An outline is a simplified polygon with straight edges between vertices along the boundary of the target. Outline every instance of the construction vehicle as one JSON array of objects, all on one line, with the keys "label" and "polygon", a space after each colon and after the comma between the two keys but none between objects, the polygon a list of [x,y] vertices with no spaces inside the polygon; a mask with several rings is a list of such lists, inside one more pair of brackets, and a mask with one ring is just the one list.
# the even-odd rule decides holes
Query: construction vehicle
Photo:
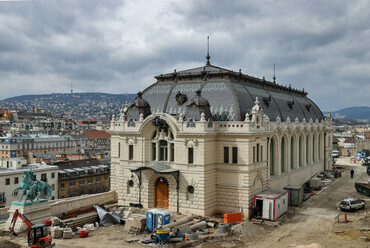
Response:
[{"label": "construction vehicle", "polygon": [[19,236],[14,232],[14,227],[16,223],[18,217],[22,219],[27,226],[27,236],[28,246],[31,248],[50,248],[55,246],[55,243],[52,244],[52,239],[48,232],[46,224],[32,224],[32,222],[25,216],[16,209],[13,216],[9,229],[11,233],[10,232],[10,237],[12,237]]}]

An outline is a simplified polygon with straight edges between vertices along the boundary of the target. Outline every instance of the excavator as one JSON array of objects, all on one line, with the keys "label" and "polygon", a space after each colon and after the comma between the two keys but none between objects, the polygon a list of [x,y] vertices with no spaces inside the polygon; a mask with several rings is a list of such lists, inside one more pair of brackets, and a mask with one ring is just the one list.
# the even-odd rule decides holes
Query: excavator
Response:
[{"label": "excavator", "polygon": [[52,239],[50,235],[48,234],[47,227],[45,224],[32,224],[32,222],[25,216],[16,209],[13,216],[9,229],[11,233],[10,234],[11,237],[19,236],[14,232],[14,227],[16,223],[18,217],[22,219],[27,226],[27,236],[28,246],[31,248],[50,248],[55,246],[55,243],[52,243]]}]

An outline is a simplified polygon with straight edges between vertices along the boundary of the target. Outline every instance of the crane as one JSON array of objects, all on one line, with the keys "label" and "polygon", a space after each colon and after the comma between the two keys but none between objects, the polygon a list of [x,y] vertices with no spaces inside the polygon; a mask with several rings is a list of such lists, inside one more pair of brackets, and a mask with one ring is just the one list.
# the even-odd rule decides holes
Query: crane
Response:
[{"label": "crane", "polygon": [[52,244],[52,239],[50,235],[48,234],[47,227],[45,224],[32,224],[32,222],[25,216],[16,209],[13,216],[9,229],[11,233],[10,232],[10,236],[19,236],[14,232],[14,227],[16,223],[18,217],[22,219],[23,221],[27,226],[27,236],[28,246],[31,248],[50,248],[55,246],[55,243]]}]

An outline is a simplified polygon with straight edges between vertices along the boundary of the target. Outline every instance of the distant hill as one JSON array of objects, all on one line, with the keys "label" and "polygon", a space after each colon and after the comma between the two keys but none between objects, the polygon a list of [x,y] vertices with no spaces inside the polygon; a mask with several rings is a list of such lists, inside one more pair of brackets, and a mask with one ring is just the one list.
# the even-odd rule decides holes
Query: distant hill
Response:
[{"label": "distant hill", "polygon": [[9,98],[2,100],[5,102],[11,103],[18,102],[20,103],[25,102],[42,100],[46,99],[50,100],[53,99],[57,101],[71,101],[84,102],[87,100],[93,100],[100,101],[110,100],[117,101],[121,103],[130,102],[136,97],[136,94],[117,94],[99,93],[89,92],[87,93],[72,93],[74,94],[66,93],[57,93],[38,95],[25,95],[17,96]]},{"label": "distant hill", "polygon": [[354,120],[366,120],[370,121],[370,107],[364,106],[361,106],[357,107],[352,107],[346,108],[336,111],[331,112],[333,118],[335,119]]},{"label": "distant hill", "polygon": [[0,101],[0,108],[11,109],[29,110],[33,108],[39,108],[46,109],[50,112],[60,114],[64,116],[70,117],[76,120],[82,120],[90,118],[104,120],[110,119],[112,114],[119,114],[120,109],[123,109],[126,103],[130,103],[136,96],[136,94],[118,94],[96,93],[51,93],[53,94],[35,95],[25,95],[8,98]]}]

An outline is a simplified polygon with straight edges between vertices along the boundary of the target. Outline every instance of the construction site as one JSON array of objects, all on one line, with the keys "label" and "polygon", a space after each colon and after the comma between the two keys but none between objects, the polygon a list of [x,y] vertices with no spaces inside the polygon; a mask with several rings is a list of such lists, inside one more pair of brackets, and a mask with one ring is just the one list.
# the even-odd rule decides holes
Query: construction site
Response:
[{"label": "construction site", "polygon": [[[336,161],[335,169],[342,175],[337,177],[331,183],[324,179],[321,189],[315,189],[304,195],[305,199],[300,207],[289,206],[286,212],[274,220],[267,220],[257,216],[248,221],[239,213],[209,216],[187,215],[160,209],[152,209],[138,208],[134,206],[121,206],[108,197],[109,192],[102,198],[94,198],[98,203],[76,208],[65,212],[61,211],[45,223],[54,247],[134,247],[147,246],[182,247],[368,247],[370,235],[368,212],[369,197],[357,193],[353,183],[368,181],[366,166],[351,164],[349,158],[343,157]],[[6,228],[7,223],[2,223],[0,227],[0,248],[32,247],[27,242],[27,236],[26,232],[20,232],[18,237],[11,239]],[[337,207],[340,201],[348,197],[360,199],[365,203],[365,208],[353,212],[343,212]],[[354,178],[349,174],[353,168]],[[17,223],[23,223],[19,219]]]}]

